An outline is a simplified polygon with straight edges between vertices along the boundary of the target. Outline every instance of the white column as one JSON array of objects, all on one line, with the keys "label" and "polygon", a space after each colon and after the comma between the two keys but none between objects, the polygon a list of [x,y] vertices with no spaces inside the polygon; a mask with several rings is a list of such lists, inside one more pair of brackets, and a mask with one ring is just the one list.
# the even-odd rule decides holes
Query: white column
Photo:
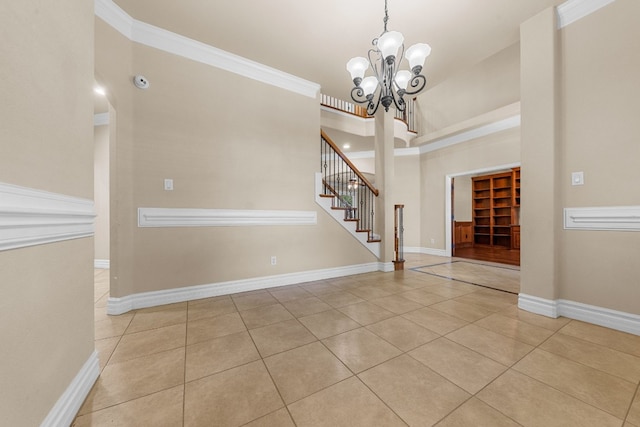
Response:
[{"label": "white column", "polygon": [[382,240],[380,261],[386,263],[392,263],[394,254],[394,191],[393,187],[394,181],[394,111],[385,112],[381,105],[375,117],[375,184],[380,193],[376,201],[376,233],[380,235]]}]

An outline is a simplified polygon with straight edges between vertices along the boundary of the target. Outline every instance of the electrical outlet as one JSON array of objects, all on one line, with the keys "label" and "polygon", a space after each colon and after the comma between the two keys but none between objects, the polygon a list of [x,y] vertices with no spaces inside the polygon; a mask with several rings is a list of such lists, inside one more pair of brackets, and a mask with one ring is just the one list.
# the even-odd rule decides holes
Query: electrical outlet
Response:
[{"label": "electrical outlet", "polygon": [[173,189],[173,179],[164,179],[164,190],[168,191],[172,191]]},{"label": "electrical outlet", "polygon": [[431,244],[435,244],[435,239],[433,238],[431,238],[430,241]]},{"label": "electrical outlet", "polygon": [[275,265],[277,264],[277,260],[276,256],[271,256],[271,265]]}]

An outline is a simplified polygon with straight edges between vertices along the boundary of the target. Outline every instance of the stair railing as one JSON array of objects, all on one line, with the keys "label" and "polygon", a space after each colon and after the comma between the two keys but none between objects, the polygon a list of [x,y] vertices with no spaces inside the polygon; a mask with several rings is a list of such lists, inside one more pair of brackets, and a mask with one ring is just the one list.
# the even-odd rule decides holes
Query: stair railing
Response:
[{"label": "stair railing", "polygon": [[[362,118],[372,118],[373,116],[368,115],[366,108],[347,101],[344,101],[325,94],[321,94],[321,105]],[[414,98],[405,99],[406,107],[404,111],[395,110],[395,118],[404,122],[407,126],[410,132],[417,133],[416,120],[416,99]]]},{"label": "stair railing", "polygon": [[321,165],[323,188],[321,197],[332,197],[332,209],[340,209],[345,211],[345,221],[357,221],[356,232],[367,232],[367,241],[372,242],[380,241],[380,237],[375,232],[375,202],[379,192],[353,164],[327,135],[321,130]]}]

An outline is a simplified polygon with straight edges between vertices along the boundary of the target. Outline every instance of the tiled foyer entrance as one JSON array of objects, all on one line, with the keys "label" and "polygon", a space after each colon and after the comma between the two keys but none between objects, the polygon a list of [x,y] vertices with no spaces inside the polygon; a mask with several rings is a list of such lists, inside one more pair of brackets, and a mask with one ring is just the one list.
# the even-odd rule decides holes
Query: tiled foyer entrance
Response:
[{"label": "tiled foyer entrance", "polygon": [[409,269],[444,263],[442,258],[408,254],[405,273],[373,273],[139,310],[118,316],[106,316],[108,271],[96,269],[96,347],[100,353],[101,375],[73,425],[78,426],[364,426],[613,426],[640,427],[640,337],[563,318],[551,319],[518,310],[516,295]]}]

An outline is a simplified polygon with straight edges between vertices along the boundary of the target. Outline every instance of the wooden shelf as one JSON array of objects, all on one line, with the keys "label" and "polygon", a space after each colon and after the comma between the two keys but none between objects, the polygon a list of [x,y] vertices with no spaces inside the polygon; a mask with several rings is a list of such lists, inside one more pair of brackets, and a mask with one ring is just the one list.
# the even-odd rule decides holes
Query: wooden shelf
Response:
[{"label": "wooden shelf", "polygon": [[515,246],[519,247],[519,230],[517,236],[518,242],[514,241],[512,228],[513,224],[518,224],[520,200],[520,168],[513,168],[512,171],[472,178],[473,233],[473,240],[474,244],[486,246],[502,246],[508,248]]}]

